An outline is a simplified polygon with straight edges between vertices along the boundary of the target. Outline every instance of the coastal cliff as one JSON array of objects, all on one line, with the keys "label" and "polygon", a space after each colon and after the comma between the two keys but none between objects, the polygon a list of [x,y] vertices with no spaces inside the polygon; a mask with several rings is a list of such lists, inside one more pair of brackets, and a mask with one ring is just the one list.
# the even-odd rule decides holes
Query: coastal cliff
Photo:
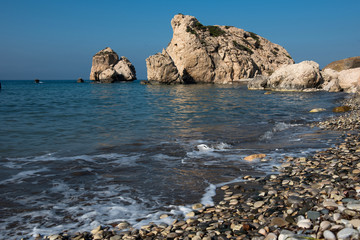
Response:
[{"label": "coastal cliff", "polygon": [[107,47],[94,55],[92,61],[92,66],[90,74],[90,79],[96,82],[105,83],[110,83],[122,81],[131,81],[136,80],[136,73],[135,68],[127,58],[123,56],[119,59],[118,55],[111,48]]},{"label": "coastal cliff", "polygon": [[162,51],[146,59],[148,80],[166,84],[179,83],[231,83],[242,79],[251,78],[257,75],[270,75],[278,68],[285,65],[293,64],[294,62],[288,52],[281,46],[273,43],[262,37],[254,33],[230,26],[204,26],[193,16],[178,14],[172,19],[171,23],[173,30],[173,37],[167,48]]}]

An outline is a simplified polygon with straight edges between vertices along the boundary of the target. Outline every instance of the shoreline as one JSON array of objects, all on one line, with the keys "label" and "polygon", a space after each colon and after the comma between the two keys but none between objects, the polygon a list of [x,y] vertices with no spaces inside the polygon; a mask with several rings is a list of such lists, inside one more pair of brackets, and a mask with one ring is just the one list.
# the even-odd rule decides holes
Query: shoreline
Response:
[{"label": "shoreline", "polygon": [[344,131],[344,139],[335,146],[306,157],[285,157],[281,166],[276,174],[247,179],[247,181],[229,184],[216,189],[216,194],[213,198],[214,206],[206,207],[199,204],[193,204],[194,211],[187,214],[187,218],[175,220],[171,225],[163,224],[150,224],[137,229],[132,228],[128,223],[124,222],[112,227],[99,227],[89,232],[70,234],[66,232],[45,237],[39,236],[34,239],[49,239],[53,240],[62,239],[108,239],[112,240],[125,239],[227,239],[253,239],[257,240],[296,239],[359,239],[360,233],[360,138],[359,125],[360,113],[359,109],[360,97],[356,96],[345,100],[346,104],[352,106],[352,111],[316,124],[320,128],[324,129]]}]

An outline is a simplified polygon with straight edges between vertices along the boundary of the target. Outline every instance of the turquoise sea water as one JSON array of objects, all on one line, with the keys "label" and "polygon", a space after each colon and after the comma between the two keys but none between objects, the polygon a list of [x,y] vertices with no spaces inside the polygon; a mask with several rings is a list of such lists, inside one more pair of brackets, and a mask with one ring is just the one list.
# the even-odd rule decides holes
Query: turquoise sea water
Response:
[{"label": "turquoise sea water", "polygon": [[[333,144],[339,134],[308,128],[308,123],[332,116],[331,108],[338,105],[344,94],[320,92],[311,93],[277,92],[265,96],[263,91],[248,91],[245,85],[205,85],[145,86],[136,81],[131,83],[103,84],[77,83],[73,81],[43,81],[39,84],[29,81],[1,81],[0,102],[0,231],[4,238],[19,238],[39,234],[54,234],[64,230],[77,231],[89,230],[100,224],[110,224],[125,220],[137,226],[153,221],[159,221],[160,214],[180,215],[189,210],[190,204],[196,202],[211,203],[211,197],[215,188],[227,182],[239,180],[244,175],[262,176],[270,171],[284,155],[305,155]],[[255,153],[267,153],[267,162],[245,162],[242,157]],[[325,108],[329,110],[319,113],[308,113],[313,108]],[[170,218],[161,221],[172,222]]]}]

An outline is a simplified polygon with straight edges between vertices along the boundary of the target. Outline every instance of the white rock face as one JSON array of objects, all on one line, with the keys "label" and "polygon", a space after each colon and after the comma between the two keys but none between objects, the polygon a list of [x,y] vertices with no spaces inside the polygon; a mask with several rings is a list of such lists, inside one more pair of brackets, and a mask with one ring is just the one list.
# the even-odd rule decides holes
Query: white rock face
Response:
[{"label": "white rock face", "polygon": [[342,89],[347,92],[356,92],[358,87],[360,83],[360,68],[356,68],[352,69],[344,70],[340,72],[339,72],[338,80],[339,78],[339,84]]},{"label": "white rock face", "polygon": [[147,68],[148,80],[164,83],[190,83],[194,82],[209,83],[231,83],[237,80],[256,76],[257,75],[269,75],[281,66],[293,64],[294,62],[287,51],[282,47],[269,41],[263,37],[247,31],[233,27],[225,26],[203,26],[195,17],[179,14],[172,19],[171,23],[173,30],[173,37],[167,48],[161,53],[151,56],[146,60]]},{"label": "white rock face", "polygon": [[165,48],[162,53],[157,53],[159,54],[154,55],[150,58],[146,59],[148,80],[153,80],[158,79],[156,80],[160,83],[168,84],[179,83],[183,83],[182,79],[174,63],[169,55],[166,51]]},{"label": "white rock face", "polygon": [[340,71],[336,71],[332,69],[328,68],[327,68],[322,71],[322,75],[324,80],[323,89],[327,91],[332,91],[336,92],[340,91],[351,92],[353,93],[357,91],[360,83],[360,68],[356,68],[348,69]]},{"label": "white rock face", "polygon": [[303,61],[303,62],[296,64],[281,67],[274,72],[270,77],[267,83],[267,87],[271,89],[278,90],[301,90],[309,88],[315,88],[319,86],[322,82],[322,77],[320,73],[319,64],[313,61]]},{"label": "white rock face", "polygon": [[136,72],[134,67],[131,63],[126,57],[122,56],[119,60],[114,67],[114,69],[118,75],[122,75],[125,81],[126,80],[135,80],[136,78]]},{"label": "white rock face", "polygon": [[321,72],[324,82],[322,86],[323,90],[331,92],[337,92],[342,91],[342,89],[339,84],[339,80],[338,78],[339,74],[337,71],[327,68],[329,69],[325,69]]},{"label": "white rock face", "polygon": [[126,57],[121,57],[119,60],[118,54],[108,47],[100,51],[93,56],[92,62],[92,66],[90,74],[90,79],[97,82],[101,82],[108,83],[120,81],[131,81],[136,79],[136,72],[134,67],[131,63]]}]

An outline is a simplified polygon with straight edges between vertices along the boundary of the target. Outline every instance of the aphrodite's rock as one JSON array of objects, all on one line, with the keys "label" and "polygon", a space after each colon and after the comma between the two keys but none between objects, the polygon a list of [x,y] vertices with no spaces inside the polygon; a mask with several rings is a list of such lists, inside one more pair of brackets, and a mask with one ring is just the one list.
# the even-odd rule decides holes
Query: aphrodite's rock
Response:
[{"label": "aphrodite's rock", "polygon": [[161,53],[151,56],[146,60],[147,64],[147,68],[148,80],[164,83],[231,83],[237,80],[247,78],[251,78],[257,75],[269,75],[274,71],[281,66],[294,63],[288,52],[282,47],[269,41],[263,37],[247,31],[233,27],[225,26],[203,26],[195,17],[179,14],[172,19],[171,23],[173,30],[173,37],[167,48]]},{"label": "aphrodite's rock", "polygon": [[281,67],[277,70],[271,75],[267,84],[267,88],[275,90],[303,90],[309,88],[317,88],[322,82],[322,77],[320,73],[319,66],[320,65],[313,61],[303,61],[303,62],[296,64]]},{"label": "aphrodite's rock", "polygon": [[131,81],[136,79],[136,72],[134,67],[128,59],[124,57],[119,58],[116,52],[114,52],[111,48],[107,47],[97,53],[93,56],[92,65],[90,76],[90,80],[98,82],[109,83],[120,81]]},{"label": "aphrodite's rock", "polygon": [[339,72],[345,70],[355,68],[360,68],[360,56],[356,56],[358,57],[353,57],[335,61],[327,65],[324,69],[332,69]]},{"label": "aphrodite's rock", "polygon": [[146,59],[148,80],[151,81],[156,80],[154,81],[159,81],[159,83],[169,84],[178,83],[183,83],[182,78],[178,72],[178,71],[171,58],[167,53],[164,49],[162,53],[158,53],[155,55]]}]

